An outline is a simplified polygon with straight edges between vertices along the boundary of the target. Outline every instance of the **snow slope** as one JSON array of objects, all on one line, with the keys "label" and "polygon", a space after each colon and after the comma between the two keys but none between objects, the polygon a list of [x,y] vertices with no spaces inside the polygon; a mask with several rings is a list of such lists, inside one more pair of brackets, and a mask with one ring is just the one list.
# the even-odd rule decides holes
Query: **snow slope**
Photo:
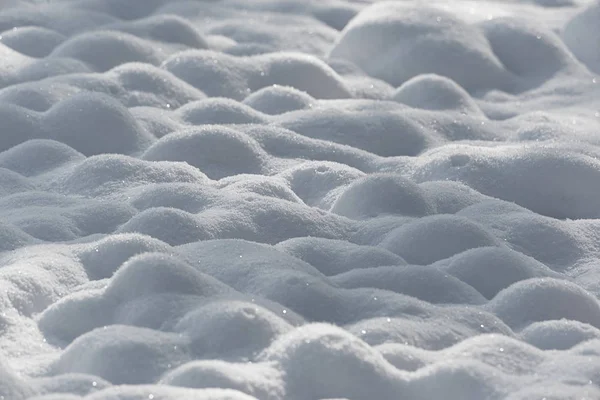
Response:
[{"label": "snow slope", "polygon": [[151,400],[468,399],[600,399],[600,2],[587,0],[384,1],[366,0],[6,0],[0,3],[0,400]]}]

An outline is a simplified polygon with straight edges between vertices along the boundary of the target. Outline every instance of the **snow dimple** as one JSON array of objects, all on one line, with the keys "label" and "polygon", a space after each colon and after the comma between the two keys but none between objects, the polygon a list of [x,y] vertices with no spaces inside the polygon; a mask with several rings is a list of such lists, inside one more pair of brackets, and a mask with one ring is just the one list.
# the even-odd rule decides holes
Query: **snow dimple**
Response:
[{"label": "snow dimple", "polygon": [[199,399],[227,400],[388,399],[464,399],[599,398],[600,332],[598,214],[600,169],[597,131],[600,106],[598,3],[567,0],[416,2],[384,2],[278,0],[244,1],[88,0],[51,2],[5,0],[0,8],[0,399],[152,400]]}]

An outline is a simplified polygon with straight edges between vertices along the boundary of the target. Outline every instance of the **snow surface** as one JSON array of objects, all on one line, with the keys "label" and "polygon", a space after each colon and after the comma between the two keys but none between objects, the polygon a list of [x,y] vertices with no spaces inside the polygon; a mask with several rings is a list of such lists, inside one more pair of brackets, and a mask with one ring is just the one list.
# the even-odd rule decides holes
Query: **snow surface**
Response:
[{"label": "snow surface", "polygon": [[300,0],[3,0],[0,9],[0,400],[176,400],[446,399],[453,400],[600,399],[600,74],[600,2],[596,0],[458,0],[450,1]]}]

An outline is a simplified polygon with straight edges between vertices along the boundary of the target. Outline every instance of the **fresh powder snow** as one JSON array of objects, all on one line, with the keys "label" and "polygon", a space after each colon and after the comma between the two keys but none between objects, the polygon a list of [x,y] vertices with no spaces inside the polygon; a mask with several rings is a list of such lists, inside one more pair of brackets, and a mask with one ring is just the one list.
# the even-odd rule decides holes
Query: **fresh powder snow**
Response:
[{"label": "fresh powder snow", "polygon": [[0,400],[600,400],[600,0],[0,0]]}]

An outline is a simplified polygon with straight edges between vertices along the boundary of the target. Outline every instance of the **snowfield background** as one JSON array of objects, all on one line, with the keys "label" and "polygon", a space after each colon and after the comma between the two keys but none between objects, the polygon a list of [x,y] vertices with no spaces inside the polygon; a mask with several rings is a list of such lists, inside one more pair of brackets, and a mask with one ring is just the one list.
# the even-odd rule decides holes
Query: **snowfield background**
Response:
[{"label": "snowfield background", "polygon": [[581,0],[476,1],[260,0],[1,0],[0,11],[0,400],[77,400],[310,400],[314,399],[385,400],[600,399],[600,2]]}]

